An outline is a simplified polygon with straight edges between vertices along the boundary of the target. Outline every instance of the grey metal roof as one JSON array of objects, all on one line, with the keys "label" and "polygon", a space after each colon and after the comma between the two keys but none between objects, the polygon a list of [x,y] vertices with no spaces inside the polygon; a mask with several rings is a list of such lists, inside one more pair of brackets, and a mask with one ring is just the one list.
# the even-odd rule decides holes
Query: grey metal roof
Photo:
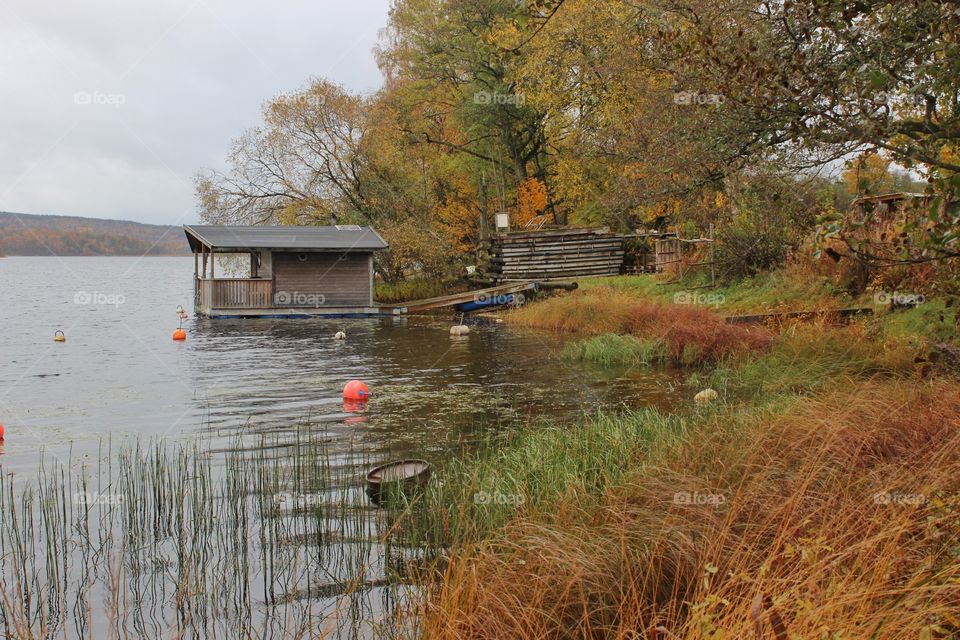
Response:
[{"label": "grey metal roof", "polygon": [[225,252],[255,249],[345,251],[372,251],[386,249],[388,245],[379,234],[370,227],[360,227],[352,225],[328,226],[250,226],[228,225],[184,225],[184,230],[193,252],[199,252],[202,246]]}]

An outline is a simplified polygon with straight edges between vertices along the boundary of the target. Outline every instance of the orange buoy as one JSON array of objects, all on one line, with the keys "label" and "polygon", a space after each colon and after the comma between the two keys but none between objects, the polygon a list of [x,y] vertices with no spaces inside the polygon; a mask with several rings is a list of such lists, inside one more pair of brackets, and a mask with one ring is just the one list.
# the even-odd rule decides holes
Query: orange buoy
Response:
[{"label": "orange buoy", "polygon": [[182,341],[186,340],[187,334],[182,328],[179,328],[173,332],[173,340],[178,341]]},{"label": "orange buoy", "polygon": [[60,330],[56,330],[54,338],[55,342],[65,342],[65,334]]},{"label": "orange buoy", "polygon": [[343,392],[343,398],[350,400],[366,400],[369,396],[369,391],[367,385],[361,381],[357,380],[350,380],[345,386]]},{"label": "orange buoy", "polygon": [[5,430],[4,425],[0,422],[0,442],[4,442]]}]

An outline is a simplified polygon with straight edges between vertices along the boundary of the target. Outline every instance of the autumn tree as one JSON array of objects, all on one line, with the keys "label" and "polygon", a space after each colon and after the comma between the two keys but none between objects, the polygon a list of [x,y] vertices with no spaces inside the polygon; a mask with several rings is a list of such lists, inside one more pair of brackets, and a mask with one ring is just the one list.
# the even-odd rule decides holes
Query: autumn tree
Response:
[{"label": "autumn tree", "polygon": [[387,35],[378,57],[389,83],[401,84],[397,94],[405,98],[408,117],[402,131],[413,141],[463,156],[463,170],[474,172],[476,185],[488,188],[491,199],[499,203],[484,208],[484,217],[495,209],[516,206],[517,187],[530,176],[547,186],[550,209],[546,156],[545,113],[517,88],[517,62],[525,55],[524,44],[563,2],[517,2],[513,0],[400,0],[393,6]]},{"label": "autumn tree", "polygon": [[856,196],[867,195],[877,195],[888,192],[892,189],[894,182],[894,177],[890,171],[890,160],[886,159],[875,153],[867,153],[859,156],[848,163],[842,177],[850,193]]},{"label": "autumn tree", "polygon": [[[919,172],[929,179],[934,198],[924,216],[918,216],[899,232],[911,240],[903,244],[902,260],[921,261],[958,256],[956,228],[960,221],[960,165],[950,153],[960,141],[960,52],[957,41],[960,25],[956,2],[945,0],[908,0],[901,2],[834,0],[773,0],[757,2],[746,0],[659,0],[649,5],[648,14],[664,23],[657,33],[665,51],[672,51],[670,72],[697,86],[725,96],[729,124],[746,144],[739,148],[744,157],[791,152],[789,166],[797,171],[849,157],[850,153],[883,154],[898,165]],[[840,211],[826,219],[826,236],[853,236],[857,222]],[[860,255],[870,258],[869,248]]]}]

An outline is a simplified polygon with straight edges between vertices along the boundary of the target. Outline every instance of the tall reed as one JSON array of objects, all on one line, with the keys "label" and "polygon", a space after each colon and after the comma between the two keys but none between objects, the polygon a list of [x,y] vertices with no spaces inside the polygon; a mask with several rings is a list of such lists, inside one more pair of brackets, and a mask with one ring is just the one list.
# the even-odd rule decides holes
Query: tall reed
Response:
[{"label": "tall reed", "polygon": [[290,436],[247,438],[226,451],[212,452],[201,443],[116,446],[105,442],[95,464],[75,473],[72,459],[62,465],[49,459],[42,462],[35,482],[0,473],[0,627],[8,638],[194,635],[206,637],[389,637],[405,625],[406,589],[396,567],[416,559],[418,551],[394,544],[385,515],[371,506],[362,490],[361,470],[377,460],[359,448],[332,450],[324,431],[304,423]]}]

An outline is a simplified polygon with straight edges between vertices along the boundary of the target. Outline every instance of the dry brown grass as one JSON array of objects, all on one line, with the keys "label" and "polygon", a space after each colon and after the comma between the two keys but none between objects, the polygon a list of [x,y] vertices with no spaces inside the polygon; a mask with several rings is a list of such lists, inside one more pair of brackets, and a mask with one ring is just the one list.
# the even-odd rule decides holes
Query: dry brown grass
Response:
[{"label": "dry brown grass", "polygon": [[519,309],[507,315],[507,322],[516,325],[563,332],[575,332],[587,335],[615,334],[632,335],[645,340],[661,340],[666,347],[668,356],[682,362],[714,362],[730,355],[760,351],[772,344],[772,334],[764,328],[727,324],[720,316],[705,308],[692,305],[666,304],[640,299],[629,293],[606,287],[599,287],[551,298]]},{"label": "dry brown grass", "polygon": [[[635,461],[639,472],[595,503],[580,499],[562,508],[552,522],[524,520],[514,522],[502,538],[456,553],[422,611],[426,637],[438,638],[912,638],[956,637],[960,630],[960,388],[953,382],[915,383],[873,381],[847,391],[799,401],[779,414],[725,415],[707,420],[682,443],[653,453],[649,461]],[[722,504],[682,505],[674,497],[685,492],[722,497]]]}]

